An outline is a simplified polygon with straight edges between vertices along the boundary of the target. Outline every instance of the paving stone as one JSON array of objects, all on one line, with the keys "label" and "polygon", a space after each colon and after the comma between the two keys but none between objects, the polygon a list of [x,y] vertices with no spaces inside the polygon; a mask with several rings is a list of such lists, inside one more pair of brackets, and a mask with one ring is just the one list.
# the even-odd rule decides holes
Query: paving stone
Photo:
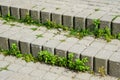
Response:
[{"label": "paving stone", "polygon": [[12,35],[16,33],[17,32],[14,32],[10,30],[5,32],[1,34],[0,35],[0,42],[3,42],[1,43],[0,44],[0,48],[6,50],[10,49],[9,48],[8,42],[8,38]]},{"label": "paving stone", "polygon": [[19,64],[12,64],[8,66],[8,70],[16,72],[19,72],[17,71],[23,67],[23,66]]},{"label": "paving stone", "polygon": [[33,68],[31,67],[22,67],[21,70],[20,68],[18,72],[24,74],[29,74],[36,69]]},{"label": "paving stone", "polygon": [[4,17],[8,15],[9,11],[9,6],[1,5],[1,9],[2,17]]},{"label": "paving stone", "polygon": [[14,74],[12,71],[8,71],[4,70],[0,72],[0,78],[1,80],[5,80],[10,76]]},{"label": "paving stone", "polygon": [[89,40],[83,39],[77,42],[79,43],[77,44],[84,45],[87,47],[91,45],[93,41],[94,40]]},{"label": "paving stone", "polygon": [[[55,80],[60,76],[57,74],[48,72],[45,76],[44,75],[42,79],[45,80]],[[52,76],[52,77],[51,78],[51,76]]]},{"label": "paving stone", "polygon": [[94,18],[95,19],[99,19],[104,15],[107,13],[103,11],[96,11],[96,12],[92,14],[87,17],[87,27],[89,30],[93,30],[95,26],[93,23]]},{"label": "paving stone", "polygon": [[120,18],[118,16],[116,19],[112,21],[112,34],[116,34],[120,33],[119,24],[120,24],[119,20],[120,22]]},{"label": "paving stone", "polygon": [[37,70],[37,69],[33,71],[30,73],[31,76],[38,77],[41,79],[47,72],[43,70]]},{"label": "paving stone", "polygon": [[5,61],[0,61],[0,68],[1,68],[5,67],[9,65],[9,62]]},{"label": "paving stone", "polygon": [[104,48],[102,47],[106,46],[106,43],[105,42],[95,41],[93,42],[92,42],[90,46],[95,47],[99,49]]},{"label": "paving stone", "polygon": [[74,57],[75,56],[74,58],[76,59],[77,57],[79,59],[80,58],[80,54],[87,48],[85,47],[87,46],[83,45],[76,44],[72,46],[68,51],[70,53],[74,53]]},{"label": "paving stone", "polygon": [[21,19],[25,19],[26,15],[29,15],[29,10],[27,9],[21,8],[20,11],[20,17]]},{"label": "paving stone", "polygon": [[35,62],[30,62],[25,65],[29,67],[35,68],[39,67],[40,63],[39,62],[33,63]]},{"label": "paving stone", "polygon": [[45,10],[41,10],[41,21],[42,23],[46,23],[47,21],[51,21],[51,10],[49,9],[43,9]]},{"label": "paving stone", "polygon": [[28,75],[24,76],[25,77],[21,80],[40,80],[39,77],[35,77]]},{"label": "paving stone", "polygon": [[37,56],[38,52],[40,52],[42,50],[43,46],[48,40],[47,38],[39,38],[37,39],[32,42],[31,43],[31,51],[34,56]]},{"label": "paving stone", "polygon": [[15,64],[17,64],[25,66],[26,64],[25,60],[23,60],[20,58],[15,60]]},{"label": "paving stone", "polygon": [[36,10],[32,10],[34,9],[30,10],[30,15],[33,20],[37,22],[40,22],[40,11]]},{"label": "paving stone", "polygon": [[55,80],[74,80],[72,78],[64,76],[61,76],[57,79]]},{"label": "paving stone", "polygon": [[109,27],[107,28],[111,29],[111,24],[113,23],[111,23],[114,18],[114,16],[113,15],[115,14],[107,14],[105,15],[104,16],[100,18],[100,28],[105,29],[103,28]]},{"label": "paving stone", "polygon": [[62,14],[66,11],[64,11],[60,9],[59,11],[59,9],[54,12],[52,12],[52,22],[56,23],[57,24],[62,24]]},{"label": "paving stone", "polygon": [[14,63],[14,62],[16,59],[17,58],[12,56],[8,56],[4,58],[4,60],[10,63]]},{"label": "paving stone", "polygon": [[119,46],[111,44],[106,44],[104,47],[104,49],[112,51],[117,51],[119,47]]},{"label": "paving stone", "polygon": [[88,72],[84,73],[79,72],[76,76],[77,79],[82,80],[89,80],[92,75],[93,74],[86,73]]},{"label": "paving stone", "polygon": [[20,47],[21,53],[25,53],[30,54],[31,53],[30,50],[30,43],[36,39],[36,37],[32,35],[27,34],[25,35],[22,37],[21,36],[20,43]]},{"label": "paving stone", "polygon": [[66,69],[62,74],[65,76],[70,77],[75,77],[77,73],[76,73],[72,71],[70,71]]},{"label": "paving stone", "polygon": [[20,19],[19,10],[19,8],[15,7],[10,7],[11,16],[15,18],[16,19]]},{"label": "paving stone", "polygon": [[3,56],[0,52],[0,61],[1,61],[5,58],[4,55]]},{"label": "paving stone", "polygon": [[70,28],[73,28],[73,13],[69,12],[67,12],[63,14],[63,25]]},{"label": "paving stone", "polygon": [[22,80],[22,79],[24,76],[18,73],[16,74],[14,74],[8,77],[6,80]]},{"label": "paving stone", "polygon": [[56,35],[54,34],[49,32],[45,32],[43,35],[44,38],[46,38],[50,39]]},{"label": "paving stone", "polygon": [[53,39],[61,41],[63,40],[63,41],[67,39],[67,37],[63,35],[58,35],[60,34],[56,35],[51,39]]},{"label": "paving stone", "polygon": [[108,67],[108,61],[111,56],[113,53],[114,52],[110,51],[102,49],[100,52],[97,52],[99,53],[95,55],[95,64],[94,68],[97,73],[99,70],[99,68],[104,67],[105,73],[106,75],[108,73],[108,69],[109,65]]},{"label": "paving stone", "polygon": [[43,64],[41,63],[38,67],[38,69],[48,71],[51,69],[51,65]]},{"label": "paving stone", "polygon": [[55,54],[55,49],[61,42],[57,40],[50,40],[43,45],[43,50],[46,50],[52,53],[53,54]]},{"label": "paving stone", "polygon": [[74,25],[75,23],[75,28],[76,30],[80,30],[83,29],[84,30],[86,26],[86,17],[93,13],[95,11],[91,10],[85,10],[75,15],[75,21]]},{"label": "paving stone", "polygon": [[87,57],[88,58],[88,62],[85,64],[89,66],[91,70],[93,70],[94,60],[94,56],[99,52],[97,51],[101,50],[95,47],[90,46],[84,50],[81,54],[81,58],[83,58]]},{"label": "paving stone", "polygon": [[120,67],[119,69],[120,65],[120,57],[119,59],[120,55],[119,53],[120,53],[120,52],[116,52],[109,58],[109,66],[108,71],[109,69],[109,75],[112,76],[119,77],[120,75]]}]

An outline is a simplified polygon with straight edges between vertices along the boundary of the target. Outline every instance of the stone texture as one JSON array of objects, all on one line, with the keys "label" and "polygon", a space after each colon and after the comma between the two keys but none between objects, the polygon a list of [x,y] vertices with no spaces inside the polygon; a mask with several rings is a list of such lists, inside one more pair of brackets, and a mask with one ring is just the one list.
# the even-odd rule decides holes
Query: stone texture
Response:
[{"label": "stone texture", "polygon": [[120,52],[116,52],[109,58],[109,66],[108,71],[109,69],[109,75],[112,76],[119,77],[120,75],[120,67],[119,69],[120,65],[120,57],[119,59],[120,55],[119,53],[120,53]]},{"label": "stone texture", "polygon": [[94,19],[99,19],[104,15],[107,13],[103,11],[95,11],[97,12],[93,13],[87,17],[87,29],[92,30],[93,30],[95,26],[93,22]]},{"label": "stone texture", "polygon": [[6,17],[8,15],[9,11],[9,7],[7,6],[1,5],[1,9],[2,17]]},{"label": "stone texture", "polygon": [[21,8],[20,11],[20,19],[25,19],[26,15],[29,15],[29,10],[27,9]]},{"label": "stone texture", "polygon": [[16,19],[20,19],[19,8],[14,7],[10,7],[11,16],[15,18]]},{"label": "stone texture", "polygon": [[89,46],[90,47],[86,47],[88,48],[81,53],[81,58],[83,58],[87,57],[88,59],[88,63],[85,64],[89,66],[92,71],[94,67],[93,64],[94,66],[94,56],[99,52],[97,51],[101,50],[95,47]]},{"label": "stone texture", "polygon": [[90,14],[94,12],[93,10],[85,10],[75,15],[75,19],[74,23],[75,21],[74,25],[75,23],[75,28],[76,30],[80,30],[83,29],[83,31],[86,27],[86,17],[90,15]]},{"label": "stone texture", "polygon": [[120,26],[119,28],[120,23],[119,20],[120,22],[120,17],[117,17],[116,19],[112,21],[112,34],[116,34],[120,33]]},{"label": "stone texture", "polygon": [[37,39],[32,42],[31,43],[31,53],[35,56],[37,56],[38,52],[42,50],[43,46],[48,40],[47,38],[39,38]]},{"label": "stone texture", "polygon": [[19,72],[17,71],[23,67],[23,66],[19,64],[14,64],[16,63],[12,64],[8,66],[8,70],[16,72]]},{"label": "stone texture", "polygon": [[53,54],[55,54],[55,52],[54,52],[56,47],[60,44],[60,41],[56,40],[50,40],[43,45],[43,50],[46,50],[52,53]]},{"label": "stone texture", "polygon": [[97,52],[99,53],[95,55],[95,66],[94,67],[96,68],[94,68],[97,73],[99,70],[99,68],[104,67],[105,73],[106,75],[109,71],[108,70],[109,64],[108,66],[108,61],[110,57],[113,53],[114,52],[110,51],[102,49],[100,52]]},{"label": "stone texture", "polygon": [[30,15],[33,20],[37,22],[40,22],[40,11],[36,10],[30,10]]}]

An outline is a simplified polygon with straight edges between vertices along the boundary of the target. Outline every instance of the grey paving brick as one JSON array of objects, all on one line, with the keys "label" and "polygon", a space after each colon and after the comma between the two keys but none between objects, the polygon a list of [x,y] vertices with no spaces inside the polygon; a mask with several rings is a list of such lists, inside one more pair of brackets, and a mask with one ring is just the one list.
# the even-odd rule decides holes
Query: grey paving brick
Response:
[{"label": "grey paving brick", "polygon": [[85,64],[89,66],[91,70],[93,70],[94,58],[94,56],[99,52],[97,51],[101,50],[95,47],[90,46],[86,48],[81,54],[81,58],[83,58],[87,57],[88,59],[88,63]]},{"label": "grey paving brick", "polygon": [[39,77],[41,79],[47,72],[43,70],[37,70],[37,69],[33,71],[29,74],[32,76]]},{"label": "grey paving brick", "polygon": [[27,9],[21,8],[20,11],[20,19],[25,19],[26,15],[29,15],[29,10]]},{"label": "grey paving brick", "polygon": [[36,69],[33,68],[31,67],[22,67],[21,70],[20,68],[18,72],[24,74],[29,74]]},{"label": "grey paving brick", "polygon": [[91,43],[90,46],[95,47],[99,49],[104,48],[102,47],[106,46],[106,42],[95,41]]},{"label": "grey paving brick", "polygon": [[78,74],[72,71],[70,71],[67,69],[62,73],[64,76],[70,77],[74,77]]},{"label": "grey paving brick", "polygon": [[75,29],[78,30],[85,29],[86,25],[86,20],[87,16],[88,16],[94,12],[93,10],[85,10],[75,15],[75,22],[74,20],[75,24],[74,22],[75,26]]},{"label": "grey paving brick", "polygon": [[97,73],[99,70],[99,68],[104,67],[105,73],[106,75],[108,73],[108,69],[109,65],[108,67],[108,61],[111,56],[113,53],[114,52],[110,51],[102,49],[100,52],[97,52],[99,53],[95,55],[95,64],[94,68]]},{"label": "grey paving brick", "polygon": [[111,51],[117,51],[119,47],[118,45],[110,44],[109,43],[105,45],[104,48],[105,49]]},{"label": "grey paving brick", "polygon": [[116,52],[109,58],[109,69],[108,67],[109,71],[109,75],[112,76],[119,77],[120,75],[120,67],[119,69],[120,65],[120,57],[119,59],[120,55],[119,53],[120,53],[120,52]]},{"label": "grey paving brick", "polygon": [[63,25],[70,28],[73,28],[73,13],[71,12],[67,12],[63,14]]},{"label": "grey paving brick", "polygon": [[47,71],[48,72],[49,72],[52,66],[51,65],[43,64],[45,63],[40,63],[40,66],[39,64],[38,69]]},{"label": "grey paving brick", "polygon": [[18,64],[12,64],[8,66],[8,70],[16,72],[23,67],[22,65]]},{"label": "grey paving brick", "polygon": [[41,21],[42,23],[46,23],[47,21],[51,21],[51,11],[48,9],[43,9],[45,10],[41,10]]},{"label": "grey paving brick", "polygon": [[0,48],[6,50],[10,49],[9,48],[8,42],[8,38],[12,35],[16,33],[17,32],[13,32],[12,30],[10,30],[5,32],[1,34],[0,35],[0,42],[3,42],[1,43],[0,44]]},{"label": "grey paving brick", "polygon": [[20,19],[19,8],[15,7],[10,7],[11,16],[15,18],[16,19]]},{"label": "grey paving brick", "polygon": [[40,22],[40,11],[36,10],[32,10],[34,9],[30,10],[30,15],[33,20],[37,22]]},{"label": "grey paving brick", "polygon": [[43,50],[46,50],[52,53],[53,54],[55,54],[55,49],[61,42],[58,40],[50,40],[43,45]]},{"label": "grey paving brick", "polygon": [[65,76],[60,76],[60,77],[55,80],[74,80],[72,78]]},{"label": "grey paving brick", "polygon": [[93,20],[98,19],[99,19],[107,13],[103,11],[96,11],[96,12],[92,14],[87,17],[87,28],[91,30],[93,30],[95,26],[93,22]]},{"label": "grey paving brick", "polygon": [[119,24],[120,24],[119,20],[120,22],[120,17],[117,17],[116,19],[112,21],[112,34],[116,34],[120,33]]},{"label": "grey paving brick", "polygon": [[81,73],[81,72],[77,74],[76,77],[77,78],[80,80],[89,80],[90,78],[91,76],[92,78],[92,74],[88,74],[87,72],[85,73]]},{"label": "grey paving brick", "polygon": [[30,48],[30,43],[36,39],[36,37],[32,35],[28,34],[25,34],[22,38],[21,36],[20,43],[20,47],[21,53],[26,53],[30,54],[31,53]]},{"label": "grey paving brick", "polygon": [[80,58],[80,54],[87,48],[85,47],[87,46],[83,45],[76,44],[72,46],[68,51],[69,53],[73,53],[76,59],[77,57],[79,59]]},{"label": "grey paving brick", "polygon": [[1,68],[5,67],[9,65],[9,62],[5,61],[0,61],[0,68]]},{"label": "grey paving brick", "polygon": [[[52,80],[50,79],[55,80],[60,76],[58,74],[48,72],[45,76],[44,75],[42,79],[45,80]],[[52,77],[51,78],[51,76],[52,76]]]},{"label": "grey paving brick", "polygon": [[21,65],[25,66],[26,65],[26,61],[25,61],[20,58],[15,60],[15,64]]},{"label": "grey paving brick", "polygon": [[4,55],[0,54],[0,60],[1,62],[4,58]]},{"label": "grey paving brick", "polygon": [[62,24],[62,14],[66,11],[64,11],[60,9],[61,10],[57,9],[59,10],[55,10],[55,12],[52,12],[52,22],[53,22],[57,24]]},{"label": "grey paving brick", "polygon": [[16,59],[17,58],[12,56],[8,56],[4,58],[4,60],[10,63],[14,63]]},{"label": "grey paving brick", "polygon": [[47,38],[41,38],[37,39],[32,42],[31,43],[31,53],[35,56],[37,56],[38,52],[42,50],[43,46],[48,40]]},{"label": "grey paving brick", "polygon": [[57,34],[59,35],[55,35],[52,39],[61,41],[62,40],[66,40],[68,38],[66,36],[62,35],[61,35]]},{"label": "grey paving brick", "polygon": [[1,5],[1,9],[2,17],[6,17],[8,15],[9,11],[9,7],[4,5]]},{"label": "grey paving brick", "polygon": [[113,21],[114,17],[113,15],[115,14],[108,14],[104,15],[104,16],[100,18],[100,28],[105,29],[103,28],[109,27],[107,28],[111,29],[112,19]]},{"label": "grey paving brick", "polygon": [[22,79],[24,76],[18,73],[16,74],[14,74],[8,77],[6,80],[17,80],[15,79],[19,80],[23,80]]}]

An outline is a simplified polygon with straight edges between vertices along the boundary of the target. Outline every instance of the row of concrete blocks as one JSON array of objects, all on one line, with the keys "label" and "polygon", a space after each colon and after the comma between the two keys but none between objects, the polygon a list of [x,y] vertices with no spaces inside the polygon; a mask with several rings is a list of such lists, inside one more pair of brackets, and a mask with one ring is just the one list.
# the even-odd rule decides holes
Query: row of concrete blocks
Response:
[{"label": "row of concrete blocks", "polygon": [[3,5],[1,5],[0,8],[0,13],[3,17],[7,15],[10,11],[11,16],[15,17],[17,19],[21,19],[25,18],[26,14],[30,14],[31,18],[34,20],[38,21],[42,23],[44,23],[49,20],[50,21],[54,22],[58,24],[63,24],[61,25],[67,26],[74,29],[79,30],[84,29],[88,29],[93,30],[94,26],[95,26],[93,22],[94,19],[100,19],[100,23],[99,27],[102,28],[109,27],[111,29],[111,33],[114,34],[118,34],[120,31],[120,26],[119,28],[120,22],[120,17],[116,17],[120,14],[114,13],[110,13],[102,11],[86,10],[88,9],[84,10],[80,10],[82,11],[78,13],[66,11],[67,10],[62,11],[62,10],[42,9],[38,10],[33,8],[34,9],[21,8],[9,6]]},{"label": "row of concrete blocks", "polygon": [[[40,33],[40,31],[36,32],[38,31],[33,32],[32,30],[26,29],[22,29],[19,27],[12,27],[14,28],[7,27],[3,25],[0,25],[0,45],[1,49],[9,50],[13,43],[16,43],[22,53],[26,53],[30,54],[31,53],[35,56],[37,56],[37,53],[42,50],[47,50],[51,52],[55,55],[58,55],[62,57],[67,57],[68,53],[73,52],[75,54],[75,58],[79,58],[81,59],[87,56],[89,61],[87,65],[90,66],[91,70],[98,72],[98,69],[103,66],[105,69],[105,73],[110,75],[113,76],[119,77],[120,75],[120,61],[119,56],[120,58],[119,50],[118,52],[114,52],[106,50],[102,48],[105,44],[103,43],[98,42],[94,42],[91,40],[85,40],[85,43],[87,43],[87,41],[92,41],[88,43],[91,44],[92,42],[92,45],[90,46],[84,47],[86,46],[77,43],[77,42],[81,43],[75,38],[70,38],[66,39],[66,42],[60,42],[59,40],[53,39],[52,38],[52,37],[56,38],[55,37],[52,33],[48,33],[46,32],[42,35],[46,35],[46,37],[38,38],[35,37],[36,34]],[[97,47],[97,45],[100,45],[100,47]],[[96,47],[94,46],[95,44],[96,46]]]}]

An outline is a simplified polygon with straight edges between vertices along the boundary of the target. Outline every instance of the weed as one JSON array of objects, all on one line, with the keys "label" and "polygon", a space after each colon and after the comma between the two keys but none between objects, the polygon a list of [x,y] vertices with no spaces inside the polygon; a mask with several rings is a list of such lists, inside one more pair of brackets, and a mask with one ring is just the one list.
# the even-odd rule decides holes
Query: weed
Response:
[{"label": "weed", "polygon": [[38,29],[36,28],[31,28],[31,30],[36,31]]},{"label": "weed", "polygon": [[102,67],[99,67],[98,72],[99,72],[101,76],[105,76],[105,71],[104,66],[100,66]]},{"label": "weed", "polygon": [[67,40],[62,39],[64,40],[60,40],[60,42],[65,42]]},{"label": "weed", "polygon": [[36,34],[36,38],[39,38],[44,36],[42,34],[38,34],[37,36]]},{"label": "weed", "polygon": [[97,8],[93,10],[98,11],[101,9]]},{"label": "weed", "polygon": [[56,10],[59,10],[61,8],[56,8]]},{"label": "weed", "polygon": [[9,65],[4,66],[6,67],[2,67],[1,66],[0,71],[7,70],[8,70],[8,67]]},{"label": "weed", "polygon": [[34,62],[35,61],[35,57],[32,56],[32,54],[24,54],[22,58],[24,60],[27,62],[32,62],[30,61]]}]

